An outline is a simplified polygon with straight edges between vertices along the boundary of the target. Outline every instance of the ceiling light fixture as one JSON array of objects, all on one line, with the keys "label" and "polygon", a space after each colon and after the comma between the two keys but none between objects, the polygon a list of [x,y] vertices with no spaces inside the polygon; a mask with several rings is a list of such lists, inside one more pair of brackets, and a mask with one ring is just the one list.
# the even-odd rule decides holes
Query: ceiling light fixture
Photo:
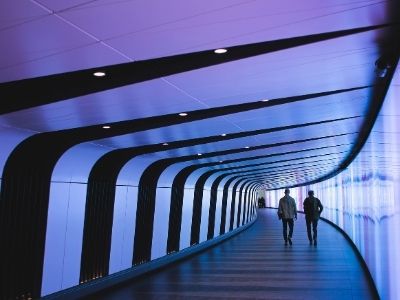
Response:
[{"label": "ceiling light fixture", "polygon": [[161,145],[165,146],[170,145],[168,143],[164,143]]},{"label": "ceiling light fixture", "polygon": [[183,116],[181,117],[186,116],[189,114],[183,112],[178,114],[180,115],[178,116]]},{"label": "ceiling light fixture", "polygon": [[203,154],[201,153],[196,154],[199,156],[200,156]]},{"label": "ceiling light fixture", "polygon": [[248,149],[251,147],[247,146],[244,148]]},{"label": "ceiling light fixture", "polygon": [[110,129],[112,127],[110,126],[106,125],[101,127],[104,129]]},{"label": "ceiling light fixture", "polygon": [[268,102],[270,100],[268,99],[265,99],[261,100],[261,102]]},{"label": "ceiling light fixture", "polygon": [[224,137],[228,134],[223,133],[223,134],[220,135]]},{"label": "ceiling light fixture", "polygon": [[104,72],[99,72],[101,71],[93,73],[94,76],[99,77],[103,77],[107,74]]},{"label": "ceiling light fixture", "polygon": [[221,48],[217,49],[216,50],[215,48],[214,53],[218,54],[222,54],[227,52],[227,49]]}]

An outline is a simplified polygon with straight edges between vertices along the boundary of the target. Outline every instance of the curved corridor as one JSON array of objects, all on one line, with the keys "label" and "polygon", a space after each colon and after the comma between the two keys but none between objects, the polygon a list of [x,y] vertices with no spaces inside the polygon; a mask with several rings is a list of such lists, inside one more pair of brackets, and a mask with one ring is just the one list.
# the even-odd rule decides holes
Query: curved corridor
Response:
[{"label": "curved corridor", "polygon": [[368,278],[350,244],[340,232],[330,225],[323,221],[319,221],[319,243],[317,247],[308,245],[304,216],[299,213],[299,218],[295,223],[293,242],[293,246],[284,246],[281,230],[281,223],[276,216],[276,211],[271,209],[258,209],[258,218],[255,223],[242,233],[223,243],[198,255],[176,264],[159,272],[145,276],[140,279],[84,299],[233,299],[372,299],[376,299],[373,287],[369,283]]}]

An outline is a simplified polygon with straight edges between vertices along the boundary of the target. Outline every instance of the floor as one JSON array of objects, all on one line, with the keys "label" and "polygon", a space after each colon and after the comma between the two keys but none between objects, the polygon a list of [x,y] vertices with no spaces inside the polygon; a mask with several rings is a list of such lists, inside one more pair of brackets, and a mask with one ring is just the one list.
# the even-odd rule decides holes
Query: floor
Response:
[{"label": "floor", "polygon": [[285,246],[282,235],[281,224],[276,215],[276,211],[272,209],[258,209],[258,220],[248,229],[231,239],[213,248],[164,270],[147,276],[135,281],[84,299],[105,299],[109,300],[138,299],[308,299],[338,299],[342,300],[353,299],[374,299],[373,293],[364,271],[348,241],[332,226],[322,221],[318,224],[319,241],[318,246],[310,246],[307,237],[304,216],[300,214],[295,224],[293,242],[293,246]]}]

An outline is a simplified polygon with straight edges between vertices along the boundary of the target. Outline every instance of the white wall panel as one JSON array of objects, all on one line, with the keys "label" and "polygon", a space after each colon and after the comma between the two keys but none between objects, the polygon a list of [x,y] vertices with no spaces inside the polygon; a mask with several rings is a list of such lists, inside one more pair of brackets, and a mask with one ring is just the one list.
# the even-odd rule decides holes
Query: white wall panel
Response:
[{"label": "white wall panel", "polygon": [[219,188],[217,192],[217,199],[215,217],[215,222],[214,233],[214,237],[217,237],[220,233],[221,219],[222,209],[222,205],[223,189],[221,189]]},{"label": "white wall panel", "polygon": [[181,226],[180,245],[180,250],[186,248],[190,246],[191,231],[193,211],[193,207],[194,189],[192,188],[184,188],[184,193],[182,211],[182,222]]},{"label": "white wall panel", "polygon": [[[214,234],[214,238],[215,237],[219,235],[219,231],[221,212],[221,206],[222,202],[221,195],[220,196],[217,190],[217,196],[216,201],[215,212],[214,231],[213,229]],[[209,197],[209,202],[211,199],[211,189],[212,185],[214,182],[221,174],[220,172],[217,173],[212,175],[206,180],[204,193],[208,193]],[[208,223],[207,226],[207,231],[206,235],[208,232]],[[207,222],[209,221],[207,217]],[[218,231],[217,232],[217,233],[214,232]],[[204,197],[203,200],[204,202]],[[210,202],[209,205],[210,207]]]},{"label": "white wall panel", "polygon": [[62,288],[62,283],[64,263],[65,240],[66,236],[69,200],[69,193],[70,187],[69,183],[53,183],[50,190],[50,198],[57,200],[49,202],[47,223],[47,227],[45,245],[45,250],[43,270],[42,281],[42,295],[46,295],[57,291]]},{"label": "white wall panel", "polygon": [[127,198],[128,186],[117,186],[116,189],[113,218],[112,233],[110,254],[109,269],[109,274],[122,270],[121,265],[124,237],[125,221],[127,209]]},{"label": "white wall panel", "polygon": [[[226,221],[225,232],[229,232],[230,222],[231,209],[232,197],[232,188],[233,184],[238,180],[233,180],[228,187],[227,194],[227,206]],[[227,180],[228,180],[232,177],[228,177]]]},{"label": "white wall panel", "polygon": [[123,269],[130,268],[132,265],[134,244],[136,221],[137,202],[138,188],[136,187],[128,187],[127,200],[127,206],[125,222],[126,225],[125,230],[123,247],[122,254],[121,266]]},{"label": "white wall panel", "polygon": [[231,211],[232,195],[231,191],[228,188],[227,193],[227,202],[226,213],[225,230],[226,233],[229,232],[230,222]]},{"label": "white wall panel", "polygon": [[157,188],[155,208],[154,218],[153,233],[152,247],[151,254],[151,259],[155,259],[160,257],[166,255],[167,244],[169,223],[169,217],[171,198],[171,188]]},{"label": "white wall panel", "polygon": [[136,221],[137,199],[138,187],[118,186],[116,188],[116,193],[112,234],[110,259],[109,272],[110,274],[132,267],[134,236]]},{"label": "white wall panel", "polygon": [[64,289],[79,284],[80,270],[83,234],[85,211],[85,201],[81,201],[86,197],[87,184],[71,184],[70,187],[68,214],[67,226],[65,236],[65,249],[63,278],[62,287]]},{"label": "white wall panel", "polygon": [[240,185],[237,186],[236,193],[233,189],[232,192],[233,193],[235,193],[235,204],[234,218],[233,229],[237,228],[237,222],[238,218],[237,218],[239,206],[239,194],[240,196],[239,189]]},{"label": "white wall panel", "polygon": [[208,187],[206,187],[203,191],[202,210],[201,218],[200,231],[199,242],[202,242],[207,240],[208,227],[210,202],[210,191]]}]

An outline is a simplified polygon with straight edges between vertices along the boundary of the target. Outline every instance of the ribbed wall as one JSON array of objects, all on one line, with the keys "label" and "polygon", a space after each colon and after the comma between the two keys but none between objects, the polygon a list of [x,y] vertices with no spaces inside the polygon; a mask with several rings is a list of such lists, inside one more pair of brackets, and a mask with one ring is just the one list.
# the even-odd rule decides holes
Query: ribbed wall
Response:
[{"label": "ribbed wall", "polygon": [[[13,274],[11,264],[7,274],[2,274],[2,279],[1,299],[17,299],[44,296],[118,272],[186,248],[191,245],[181,246],[181,240],[187,241],[189,232],[192,246],[237,228],[225,224],[233,224],[233,215],[244,214],[242,206],[253,211],[241,226],[255,218],[255,199],[241,181],[233,187],[231,179],[225,180],[228,174],[210,178],[216,172],[206,172],[195,180],[195,187],[185,186],[186,178],[194,172],[193,168],[183,169],[183,173],[176,172],[172,186],[158,186],[157,182],[165,167],[158,164],[155,173],[151,163],[143,162],[142,166],[135,161],[136,169],[141,170],[135,174],[131,172],[116,173],[109,162],[100,167],[96,163],[103,150],[96,154],[91,145],[89,149],[79,146],[73,154],[81,152],[89,156],[78,158],[88,163],[76,163],[76,156],[70,154],[59,161],[53,173],[52,179],[33,174],[30,180],[34,181],[31,189],[18,189],[19,183],[8,176],[2,182],[2,193],[11,199],[17,199],[21,194],[33,201],[40,185],[37,181],[43,182],[44,186],[50,186],[50,191],[46,197],[39,193],[41,199],[48,199],[43,203],[28,201],[33,206],[27,207],[25,202],[2,202],[2,214],[3,230],[12,226],[14,218],[18,215],[26,219],[26,225],[42,223],[41,230],[29,230],[13,228],[13,234],[8,236],[16,240],[10,244],[20,244],[21,248],[7,248],[7,257],[11,257],[13,261],[20,260],[22,268],[36,274],[33,281],[31,274]],[[236,206],[234,199],[239,195],[243,205]],[[205,228],[205,238],[200,235]],[[187,206],[192,207],[190,211],[183,208]],[[131,173],[133,177],[125,176]]]}]

